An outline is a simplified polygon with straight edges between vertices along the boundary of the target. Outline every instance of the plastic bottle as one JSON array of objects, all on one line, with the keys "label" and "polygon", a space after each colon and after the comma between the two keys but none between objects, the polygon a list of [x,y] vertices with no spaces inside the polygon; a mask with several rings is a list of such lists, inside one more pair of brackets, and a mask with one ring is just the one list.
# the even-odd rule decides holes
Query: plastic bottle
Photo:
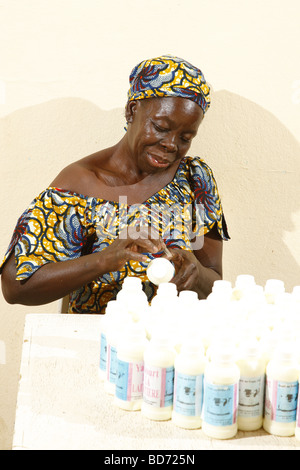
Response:
[{"label": "plastic bottle", "polygon": [[148,307],[148,299],[146,294],[143,290],[142,286],[142,282],[140,278],[133,276],[127,276],[124,280],[122,288],[118,293],[116,297],[117,300],[122,302],[123,307],[130,313],[134,321],[143,321],[146,315]]},{"label": "plastic bottle", "polygon": [[298,384],[299,374],[298,365],[295,360],[292,347],[288,344],[282,344],[276,350],[273,357],[267,366],[266,373],[265,413],[263,424],[264,429],[269,433],[280,436],[291,436],[295,434],[296,422],[297,403],[299,383]]},{"label": "plastic bottle", "polygon": [[[297,413],[296,422],[295,434],[295,438],[299,441],[300,441],[300,393],[298,393]],[[299,389],[300,387],[300,376],[299,378]]]},{"label": "plastic bottle", "polygon": [[107,332],[109,327],[109,323],[114,311],[119,311],[119,305],[116,300],[112,300],[107,303],[106,312],[101,318],[100,329],[100,353],[99,370],[99,374],[100,378],[104,381],[107,375]]},{"label": "plastic bottle", "polygon": [[144,357],[144,380],[143,399],[141,411],[144,416],[150,419],[159,421],[171,419],[173,402],[174,380],[174,367],[175,353],[168,340],[165,336],[158,334],[154,334],[145,350]]},{"label": "plastic bottle", "polygon": [[225,301],[230,301],[232,296],[233,291],[231,282],[226,280],[216,280],[213,285],[211,294],[209,294],[208,299],[210,301],[218,301],[219,299],[224,302]]},{"label": "plastic bottle", "polygon": [[107,339],[107,354],[106,377],[104,385],[104,388],[108,394],[115,395],[115,389],[117,369],[117,346],[127,325],[133,322],[131,315],[124,308],[117,300],[117,308],[113,313],[108,324],[107,333],[106,335]]},{"label": "plastic bottle", "polygon": [[152,260],[149,264],[147,268],[147,277],[153,284],[157,285],[168,282],[172,279],[175,273],[175,269],[173,263],[166,258],[160,257],[161,258],[156,258]]},{"label": "plastic bottle", "polygon": [[234,285],[232,296],[234,300],[240,300],[246,293],[248,291],[256,286],[255,280],[254,276],[247,274],[241,274],[243,275],[239,275],[236,277],[235,286]]},{"label": "plastic bottle", "polygon": [[176,356],[175,361],[174,399],[172,417],[172,422],[178,426],[187,429],[194,429],[201,428],[202,422],[201,416],[203,403],[203,380],[206,361],[205,361],[203,345],[198,341],[187,341],[182,344],[181,352]]},{"label": "plastic bottle", "polygon": [[264,290],[266,299],[268,303],[274,304],[276,299],[276,296],[285,292],[285,289],[284,282],[280,280],[274,279],[268,279],[266,282]]},{"label": "plastic bottle", "polygon": [[234,361],[235,357],[234,350],[230,348],[215,350],[211,362],[206,365],[204,377],[204,399],[202,425],[203,432],[209,437],[219,439],[229,439],[235,436],[237,432],[237,422],[238,394],[240,373],[238,367]]},{"label": "plastic bottle", "polygon": [[241,355],[237,362],[237,364],[240,370],[239,391],[238,418],[238,429],[244,431],[254,431],[260,429],[263,423],[264,394],[265,386],[265,376],[266,364],[261,354],[258,341],[250,341],[241,345]]},{"label": "plastic bottle", "polygon": [[120,408],[130,411],[140,410],[142,402],[143,394],[144,368],[144,352],[146,345],[146,340],[145,331],[142,325],[138,323],[131,323],[125,330],[124,334],[119,341],[117,347],[117,370],[115,388],[115,394],[114,403]]}]

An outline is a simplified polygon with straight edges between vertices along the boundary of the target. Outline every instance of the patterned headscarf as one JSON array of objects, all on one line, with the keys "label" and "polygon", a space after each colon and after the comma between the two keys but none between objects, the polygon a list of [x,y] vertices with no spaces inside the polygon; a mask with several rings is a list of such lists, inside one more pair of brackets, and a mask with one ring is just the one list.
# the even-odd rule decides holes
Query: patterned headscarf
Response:
[{"label": "patterned headscarf", "polygon": [[199,105],[205,114],[210,105],[210,89],[205,80],[204,76],[200,70],[184,60],[177,57],[167,55],[152,59],[143,61],[134,68],[129,76],[130,88],[128,92],[128,101],[157,97],[165,97],[170,96],[187,98],[193,101]]}]

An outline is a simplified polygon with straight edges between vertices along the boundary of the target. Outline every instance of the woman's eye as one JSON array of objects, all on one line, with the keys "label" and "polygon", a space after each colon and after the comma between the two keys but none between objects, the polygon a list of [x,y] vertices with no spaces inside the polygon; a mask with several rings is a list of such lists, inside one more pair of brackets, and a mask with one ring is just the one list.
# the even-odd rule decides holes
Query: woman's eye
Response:
[{"label": "woman's eye", "polygon": [[167,129],[162,127],[154,123],[153,124],[154,126],[157,131],[162,132],[166,132],[169,130]]}]

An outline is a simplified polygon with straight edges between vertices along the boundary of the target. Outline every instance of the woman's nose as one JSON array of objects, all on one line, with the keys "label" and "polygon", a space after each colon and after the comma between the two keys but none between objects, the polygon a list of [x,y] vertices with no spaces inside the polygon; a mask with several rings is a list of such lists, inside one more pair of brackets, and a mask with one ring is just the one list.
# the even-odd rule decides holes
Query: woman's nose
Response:
[{"label": "woman's nose", "polygon": [[175,136],[166,136],[161,142],[161,144],[166,151],[169,152],[176,152],[178,147],[177,146],[176,140]]}]

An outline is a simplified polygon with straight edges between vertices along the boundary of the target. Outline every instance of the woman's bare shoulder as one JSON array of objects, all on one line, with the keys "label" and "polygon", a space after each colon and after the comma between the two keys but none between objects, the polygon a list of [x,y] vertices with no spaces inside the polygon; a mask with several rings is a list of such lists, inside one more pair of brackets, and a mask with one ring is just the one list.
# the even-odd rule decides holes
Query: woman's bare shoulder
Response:
[{"label": "woman's bare shoulder", "polygon": [[50,184],[50,187],[54,187],[82,194],[88,194],[89,190],[95,179],[95,175],[90,166],[89,163],[88,157],[87,157],[70,164],[63,169]]}]

